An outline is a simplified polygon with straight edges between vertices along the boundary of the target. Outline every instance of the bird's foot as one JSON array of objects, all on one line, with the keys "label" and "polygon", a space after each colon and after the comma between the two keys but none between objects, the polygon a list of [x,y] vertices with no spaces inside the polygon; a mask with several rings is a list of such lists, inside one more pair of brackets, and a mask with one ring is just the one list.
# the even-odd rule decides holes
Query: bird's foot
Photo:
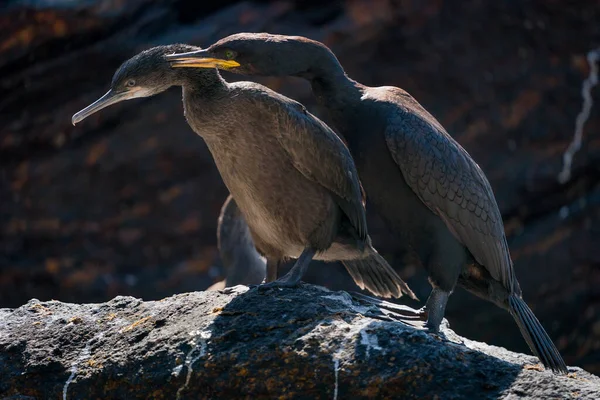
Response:
[{"label": "bird's foot", "polygon": [[434,334],[438,334],[440,333],[440,329],[439,325],[432,324],[428,321],[426,322],[425,323],[425,329],[426,329],[428,333]]},{"label": "bird's foot", "polygon": [[429,297],[425,306],[421,309],[426,320],[425,327],[430,333],[443,336],[440,332],[440,326],[443,320],[447,302],[450,292],[439,289],[441,288],[434,287]]},{"label": "bird's foot", "polygon": [[434,320],[428,310],[426,306],[425,306],[418,310],[417,311],[419,316],[419,320],[420,320],[424,329],[427,333],[439,336],[444,336],[440,331],[440,323]]},{"label": "bird's foot", "polygon": [[303,282],[299,280],[292,280],[284,279],[285,277],[268,283],[263,283],[257,286],[257,291],[263,292],[271,289],[282,288],[295,288],[299,287]]},{"label": "bird's foot", "polygon": [[266,277],[265,280],[264,278],[260,284],[252,284],[248,285],[248,288],[251,290],[257,288],[262,285],[266,283]]},{"label": "bird's foot", "polygon": [[427,322],[425,322],[423,328],[426,333],[434,337],[436,337],[442,340],[447,340],[447,338],[445,334],[440,330],[440,326],[435,326],[431,325]]}]

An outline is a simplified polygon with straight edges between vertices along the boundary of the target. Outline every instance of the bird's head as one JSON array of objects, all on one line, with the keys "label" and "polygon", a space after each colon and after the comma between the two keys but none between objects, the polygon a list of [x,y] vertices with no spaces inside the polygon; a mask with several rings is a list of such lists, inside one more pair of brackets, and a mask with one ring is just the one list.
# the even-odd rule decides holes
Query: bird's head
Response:
[{"label": "bird's head", "polygon": [[166,56],[174,68],[217,68],[241,74],[267,76],[293,76],[308,73],[316,60],[316,56],[330,51],[320,43],[303,37],[278,35],[263,33],[238,33],[222,39],[204,50],[200,50]]},{"label": "bird's head", "polygon": [[115,73],[112,80],[110,90],[95,102],[73,115],[72,121],[74,125],[98,111],[115,103],[136,98],[149,97],[164,91],[174,85],[178,84],[176,76],[164,56],[175,52],[194,51],[201,48],[187,45],[176,44],[165,46],[158,46],[144,51],[124,62]]}]

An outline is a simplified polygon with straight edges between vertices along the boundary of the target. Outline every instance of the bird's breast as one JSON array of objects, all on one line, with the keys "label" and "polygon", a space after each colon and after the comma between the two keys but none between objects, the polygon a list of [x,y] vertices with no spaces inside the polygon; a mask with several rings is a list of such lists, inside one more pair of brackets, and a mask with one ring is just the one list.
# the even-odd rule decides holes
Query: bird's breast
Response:
[{"label": "bird's breast", "polygon": [[230,141],[208,138],[207,143],[224,182],[235,199],[253,234],[260,236],[260,241],[280,250],[286,255],[296,257],[306,243],[307,239],[331,214],[331,208],[335,206],[330,194],[321,186],[302,175],[293,165],[290,159],[274,137],[264,132],[259,139],[245,140],[243,136]]}]

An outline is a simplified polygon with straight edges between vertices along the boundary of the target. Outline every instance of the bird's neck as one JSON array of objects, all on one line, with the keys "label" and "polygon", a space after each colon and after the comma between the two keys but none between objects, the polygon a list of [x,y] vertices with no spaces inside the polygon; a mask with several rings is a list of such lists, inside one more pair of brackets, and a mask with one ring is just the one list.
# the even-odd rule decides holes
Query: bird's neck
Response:
[{"label": "bird's neck", "polygon": [[229,84],[218,74],[216,70],[182,68],[179,77],[183,91],[183,98],[186,114],[193,114],[195,118],[203,118],[212,117],[221,106],[228,94],[229,88]]},{"label": "bird's neck", "polygon": [[180,68],[176,70],[178,74],[177,80],[187,93],[194,94],[195,97],[200,98],[206,97],[208,99],[212,97],[217,93],[228,89],[228,83],[218,74],[216,70],[211,70],[196,68]]},{"label": "bird's neck", "polygon": [[335,74],[323,73],[314,76],[310,81],[313,92],[317,100],[320,105],[329,105],[328,107],[335,105],[342,106],[350,106],[355,103],[359,102],[363,92],[363,86],[350,78],[345,74]]},{"label": "bird's neck", "polygon": [[348,133],[346,129],[352,118],[346,118],[355,113],[356,106],[360,104],[365,87],[348,76],[334,54],[328,48],[324,47],[315,48],[311,57],[309,57],[311,65],[306,69],[306,73],[297,75],[310,81],[313,93],[319,106],[327,115],[327,121],[337,132],[344,132],[344,138]]},{"label": "bird's neck", "polygon": [[324,46],[312,46],[310,53],[305,59],[309,62],[301,73],[296,75],[309,80],[311,84],[313,92],[319,104],[324,105],[328,108],[335,105],[340,106],[348,106],[355,102],[359,102],[362,95],[363,86],[349,77],[336,57],[331,50]]},{"label": "bird's neck", "polygon": [[216,71],[209,70],[183,69],[187,71],[180,75],[180,80],[183,91],[183,102],[186,120],[191,127],[195,132],[206,140],[218,134],[221,130],[217,129],[224,114],[228,108],[229,98],[229,85],[220,76]]}]

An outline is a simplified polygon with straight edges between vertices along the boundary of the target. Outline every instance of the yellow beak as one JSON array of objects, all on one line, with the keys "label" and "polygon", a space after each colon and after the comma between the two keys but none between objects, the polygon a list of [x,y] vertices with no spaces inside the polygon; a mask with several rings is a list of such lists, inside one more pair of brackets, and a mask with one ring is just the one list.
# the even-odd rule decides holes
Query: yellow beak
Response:
[{"label": "yellow beak", "polygon": [[239,63],[233,60],[228,60],[213,58],[200,58],[186,57],[184,56],[179,58],[171,56],[169,61],[173,68],[211,68],[228,69],[238,67],[241,65]]}]

